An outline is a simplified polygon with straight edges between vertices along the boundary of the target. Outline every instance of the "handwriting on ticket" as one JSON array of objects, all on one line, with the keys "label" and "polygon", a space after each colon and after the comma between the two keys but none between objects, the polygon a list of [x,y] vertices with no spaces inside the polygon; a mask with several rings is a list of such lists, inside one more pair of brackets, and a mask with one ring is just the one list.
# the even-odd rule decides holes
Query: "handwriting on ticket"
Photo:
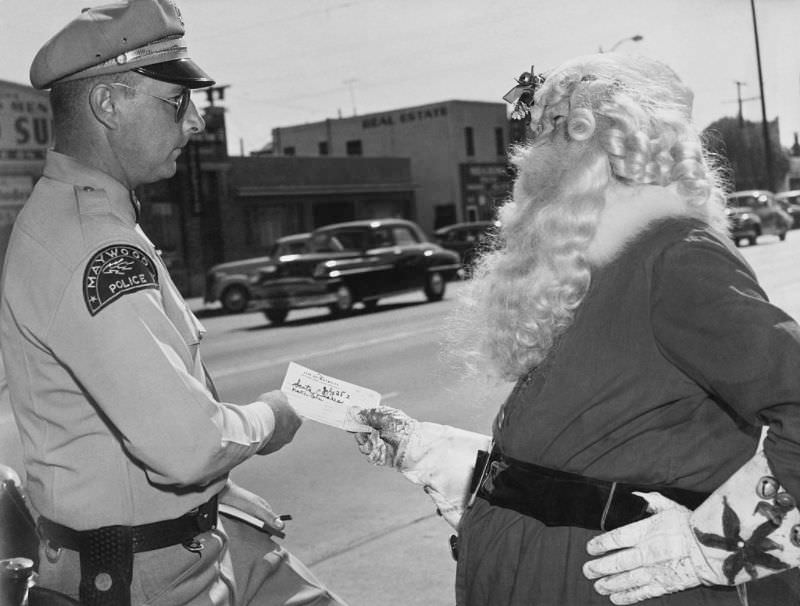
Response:
[{"label": "handwriting on ticket", "polygon": [[301,415],[312,420],[351,432],[371,431],[370,427],[359,422],[355,415],[361,409],[379,406],[381,396],[378,392],[331,377],[291,362],[288,368],[281,387],[293,408]]}]

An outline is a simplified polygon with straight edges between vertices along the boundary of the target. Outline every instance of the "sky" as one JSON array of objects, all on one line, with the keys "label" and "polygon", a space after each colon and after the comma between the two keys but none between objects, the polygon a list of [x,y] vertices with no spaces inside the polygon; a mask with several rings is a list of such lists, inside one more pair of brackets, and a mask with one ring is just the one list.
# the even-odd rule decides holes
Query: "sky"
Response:
[{"label": "sky", "polygon": [[[455,100],[500,101],[524,70],[546,71],[575,56],[608,50],[643,54],[668,63],[695,92],[694,121],[701,130],[717,119],[738,114],[737,90],[741,92],[743,117],[760,123],[762,117],[751,0],[178,0],[186,26],[190,54],[224,89],[230,154],[247,154],[268,144],[273,128]],[[800,130],[800,0],[755,0],[767,119],[780,118],[781,144],[789,147]],[[28,68],[39,46],[85,7],[109,0],[0,0],[0,79],[28,84]],[[200,108],[206,103],[204,94],[193,97]]]}]

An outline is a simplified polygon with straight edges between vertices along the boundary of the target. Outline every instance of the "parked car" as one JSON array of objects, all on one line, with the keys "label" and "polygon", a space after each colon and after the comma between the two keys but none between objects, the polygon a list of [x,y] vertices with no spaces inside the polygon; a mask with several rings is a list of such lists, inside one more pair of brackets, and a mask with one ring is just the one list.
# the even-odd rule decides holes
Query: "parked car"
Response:
[{"label": "parked car", "polygon": [[313,307],[328,307],[334,317],[349,313],[356,302],[361,302],[369,310],[374,309],[382,296],[421,289],[429,301],[437,301],[443,298],[447,281],[455,279],[460,269],[460,260],[457,254],[429,241],[420,227],[413,222],[401,219],[382,219],[353,221],[325,226],[313,231],[310,238],[310,253],[275,258],[260,268],[252,286],[252,306],[260,308],[272,324],[283,324],[290,310]]},{"label": "parked car", "polygon": [[772,192],[765,190],[747,190],[730,193],[727,197],[727,212],[731,225],[731,235],[738,247],[743,239],[748,241],[750,245],[755,245],[759,236],[769,234],[777,235],[781,241],[785,240],[787,232],[792,224],[792,218],[781,208]]},{"label": "parked car", "polygon": [[300,233],[281,237],[273,245],[266,256],[251,258],[218,264],[210,268],[206,275],[206,281],[204,299],[207,304],[219,301],[226,312],[231,313],[239,313],[247,309],[251,296],[251,283],[260,268],[278,258],[288,255],[297,255],[308,251],[310,233]]},{"label": "parked car", "polygon": [[793,219],[793,229],[800,228],[800,190],[791,190],[778,193],[775,195],[776,199],[781,206]]},{"label": "parked car", "polygon": [[476,221],[472,222],[465,222],[448,225],[435,230],[434,235],[437,243],[444,248],[454,251],[458,254],[466,274],[470,274],[470,268],[476,256],[480,251],[482,245],[491,234],[500,224],[495,221]]}]

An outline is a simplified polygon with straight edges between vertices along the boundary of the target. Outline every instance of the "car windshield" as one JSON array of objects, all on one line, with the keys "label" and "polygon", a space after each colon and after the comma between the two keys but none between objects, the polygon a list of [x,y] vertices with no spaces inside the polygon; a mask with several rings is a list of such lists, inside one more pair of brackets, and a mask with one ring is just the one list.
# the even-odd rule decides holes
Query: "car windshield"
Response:
[{"label": "car windshield", "polygon": [[336,237],[326,233],[321,233],[317,234],[314,234],[311,239],[310,247],[313,252],[340,252],[345,249],[341,242]]},{"label": "car windshield", "polygon": [[761,208],[768,205],[768,196],[761,194],[763,195],[753,195],[732,197],[728,199],[728,206],[733,207]]},{"label": "car windshield", "polygon": [[302,254],[309,251],[308,239],[302,238],[297,238],[299,239],[280,240],[273,244],[268,253],[269,256],[276,257],[292,254]]}]

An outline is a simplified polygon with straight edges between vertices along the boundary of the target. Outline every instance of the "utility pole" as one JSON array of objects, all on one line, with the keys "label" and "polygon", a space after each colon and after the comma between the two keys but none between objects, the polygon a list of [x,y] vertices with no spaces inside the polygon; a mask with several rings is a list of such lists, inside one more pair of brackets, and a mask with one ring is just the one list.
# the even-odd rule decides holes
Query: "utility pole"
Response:
[{"label": "utility pole", "polygon": [[762,69],[761,64],[759,40],[757,23],[755,5],[755,0],[750,0],[754,33],[759,82],[761,102],[763,136],[765,149],[765,157],[768,183],[766,188],[771,190],[774,186],[771,148],[768,122],[766,112]]},{"label": "utility pole", "polygon": [[738,116],[739,126],[741,129],[744,125],[743,114],[742,102],[741,87],[747,83],[740,81],[736,80],[735,83],[737,87]]},{"label": "utility pole", "polygon": [[348,87],[350,94],[353,111],[353,116],[357,115],[356,108],[355,96],[354,91],[354,85],[358,80],[354,78],[351,78],[344,81],[343,83]]}]

